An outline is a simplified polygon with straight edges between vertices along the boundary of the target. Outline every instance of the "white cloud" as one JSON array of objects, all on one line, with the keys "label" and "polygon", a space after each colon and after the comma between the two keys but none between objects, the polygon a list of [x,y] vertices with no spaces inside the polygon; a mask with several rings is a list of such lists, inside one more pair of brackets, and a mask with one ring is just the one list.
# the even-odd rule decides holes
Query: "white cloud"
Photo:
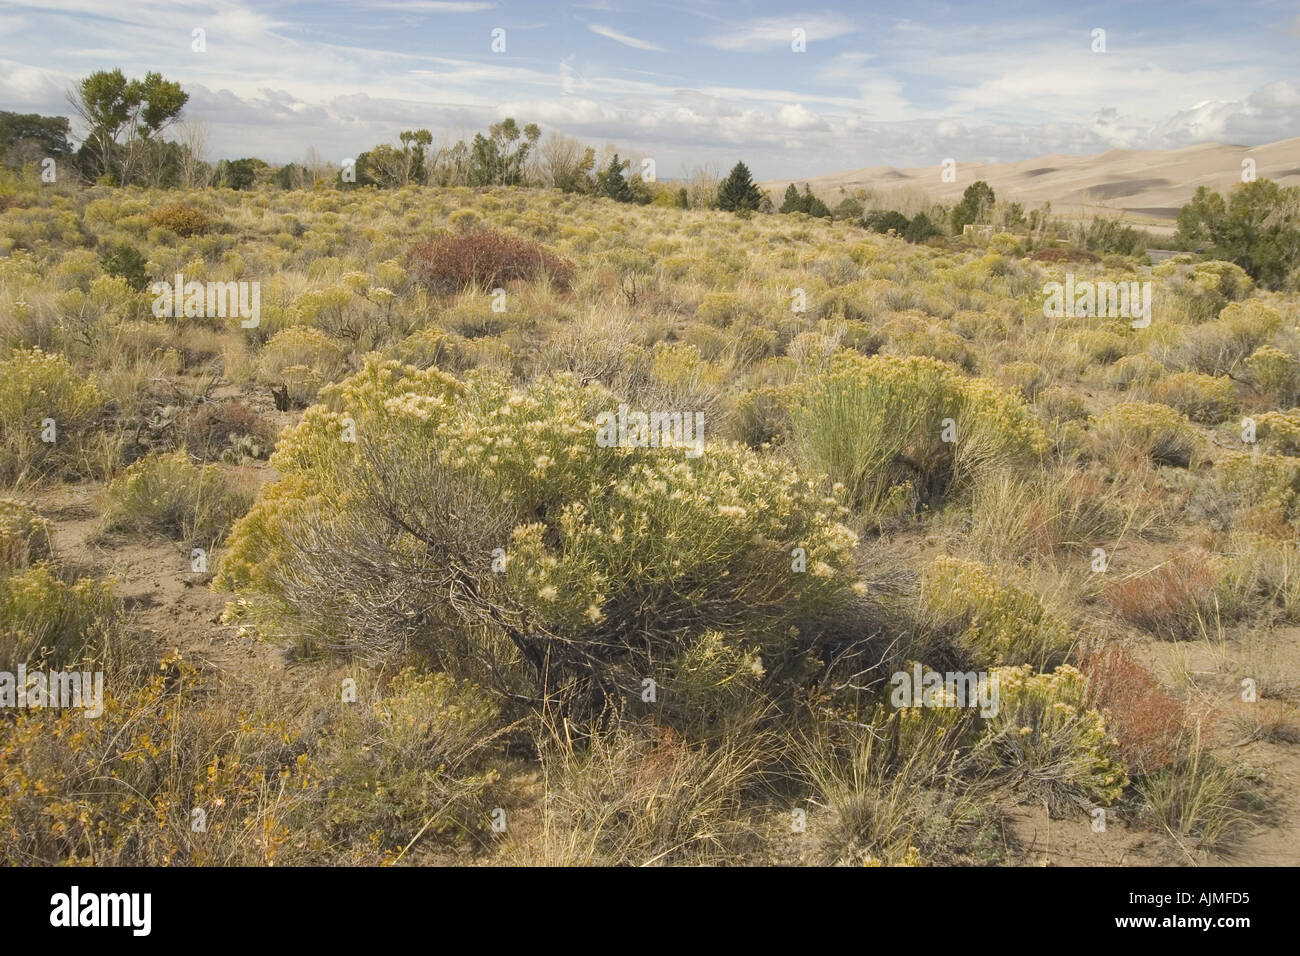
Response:
[{"label": "white cloud", "polygon": [[591,32],[609,39],[626,46],[638,49],[663,52],[664,48],[656,44],[633,37],[607,26],[592,24],[587,27]]},{"label": "white cloud", "polygon": [[476,0],[419,0],[392,0],[392,2],[371,2],[366,5],[370,7],[389,9],[406,12],[427,13],[466,13],[479,12],[495,8],[497,4],[493,2],[476,2]]},{"label": "white cloud", "polygon": [[794,15],[788,17],[756,19],[744,24],[739,24],[705,38],[703,42],[718,49],[734,52],[758,52],[790,46],[795,28],[804,30],[808,44],[853,33],[857,29],[849,19],[832,15],[820,15],[802,16]]},{"label": "white cloud", "polygon": [[831,129],[829,125],[821,116],[813,113],[800,104],[782,106],[777,112],[776,117],[779,123],[789,129],[800,131],[823,131]]}]

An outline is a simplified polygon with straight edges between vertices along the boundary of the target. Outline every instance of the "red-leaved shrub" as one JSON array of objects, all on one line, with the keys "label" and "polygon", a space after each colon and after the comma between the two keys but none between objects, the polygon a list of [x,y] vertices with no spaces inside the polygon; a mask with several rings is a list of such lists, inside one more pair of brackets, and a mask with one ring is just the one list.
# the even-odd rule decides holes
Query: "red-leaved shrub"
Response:
[{"label": "red-leaved shrub", "polygon": [[1191,722],[1186,707],[1163,689],[1155,678],[1127,647],[1116,643],[1087,650],[1080,655],[1080,669],[1084,676],[1088,706],[1104,713],[1107,728],[1117,739],[1125,765],[1131,774],[1148,774],[1171,763],[1177,754],[1179,736]]},{"label": "red-leaved shrub", "polygon": [[1178,554],[1150,573],[1113,582],[1105,589],[1105,597],[1115,611],[1129,623],[1167,639],[1183,639],[1195,637],[1214,615],[1217,577],[1208,555],[1202,551],[1191,551]]},{"label": "red-leaved shrub", "polygon": [[190,237],[207,233],[214,226],[211,218],[200,209],[186,204],[172,203],[154,209],[149,212],[148,218],[151,225],[169,229],[182,237]]},{"label": "red-leaved shrub", "polygon": [[526,238],[490,230],[475,230],[463,234],[438,236],[413,248],[408,259],[413,275],[433,292],[443,294],[457,293],[471,287],[491,289],[515,279],[532,280],[547,275],[559,288],[567,288],[574,273],[574,264]]}]

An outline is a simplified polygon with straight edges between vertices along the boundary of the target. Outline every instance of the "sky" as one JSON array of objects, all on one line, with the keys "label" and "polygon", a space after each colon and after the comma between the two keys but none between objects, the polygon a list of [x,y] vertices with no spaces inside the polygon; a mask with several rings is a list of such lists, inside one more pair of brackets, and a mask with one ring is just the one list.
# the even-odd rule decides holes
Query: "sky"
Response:
[{"label": "sky", "polygon": [[[227,2],[223,0],[0,0],[0,110],[72,116],[64,92],[90,71],[119,67],[131,77],[156,69],[191,93],[185,116],[206,128],[208,159],[256,156],[277,163],[303,159],[309,147],[337,163],[413,127],[456,140],[509,116],[635,157],[653,157],[660,179],[745,161],[759,180],[806,177],[876,165],[925,166],[945,160],[999,162],[1055,153],[1086,154],[1115,149],[1164,149],[1214,141],[1254,146],[1300,135],[1300,0],[1129,0],[1101,3],[1038,0],[785,3],[732,0],[591,0],[581,3],[474,0],[338,0],[334,2]],[[195,30],[202,30],[205,50],[195,50]]]}]

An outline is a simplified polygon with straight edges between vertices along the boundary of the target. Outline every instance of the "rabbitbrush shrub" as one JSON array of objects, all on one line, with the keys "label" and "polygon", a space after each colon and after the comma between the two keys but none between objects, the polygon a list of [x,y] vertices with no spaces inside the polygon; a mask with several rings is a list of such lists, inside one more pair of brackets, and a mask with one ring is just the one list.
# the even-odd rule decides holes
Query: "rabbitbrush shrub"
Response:
[{"label": "rabbitbrush shrub", "polygon": [[1109,733],[1101,713],[1088,707],[1085,681],[1078,670],[1066,664],[1049,673],[1035,673],[1032,667],[1027,666],[996,668],[1000,709],[986,724],[983,737],[975,746],[975,754],[997,768],[994,772],[1030,798],[1041,801],[1052,817],[1070,809],[1087,812],[1098,806],[1108,806],[1118,799],[1129,782],[1115,738]]},{"label": "rabbitbrush shrub", "polygon": [[845,485],[853,502],[874,509],[891,488],[910,481],[923,502],[934,502],[952,490],[960,490],[993,468],[1036,463],[1047,447],[1047,440],[1029,405],[1019,396],[988,380],[967,378],[953,365],[928,357],[863,356],[843,351],[835,356],[832,368],[809,384],[807,399],[792,413],[793,442],[804,464]]},{"label": "rabbitbrush shrub", "polygon": [[769,674],[789,670],[816,646],[820,627],[850,595],[853,533],[840,523],[842,509],[818,484],[737,444],[712,443],[694,459],[681,448],[598,447],[596,416],[619,405],[607,389],[564,374],[518,390],[490,371],[476,370],[461,381],[432,367],[422,371],[371,358],[363,369],[326,393],[333,409],[316,405],[283,434],[271,464],[283,475],[233,530],[218,580],[239,593],[231,614],[243,614],[269,636],[298,639],[306,648],[331,648],[382,658],[413,646],[447,666],[471,666],[476,674],[518,694],[633,699],[698,637],[715,628],[760,656]]},{"label": "rabbitbrush shrub", "polygon": [[223,471],[216,465],[195,466],[184,451],[172,454],[148,456],[133,463],[123,475],[109,484],[105,493],[107,504],[103,519],[104,531],[131,531],[161,534],[182,542],[207,545],[221,538],[235,518],[245,511],[249,503],[247,496],[231,489]]},{"label": "rabbitbrush shrub", "polygon": [[65,358],[36,349],[15,349],[0,361],[0,481],[12,481],[24,475],[69,475],[85,468],[87,448],[92,437],[90,433],[100,417],[105,402],[96,385],[77,372]]},{"label": "rabbitbrush shrub", "polygon": [[924,613],[938,632],[946,636],[978,666],[1029,664],[1046,668],[1064,661],[1073,641],[1067,625],[1049,612],[1035,594],[1006,579],[989,566],[977,562],[941,555],[932,562],[923,579],[921,591]]},{"label": "rabbitbrush shrub", "polygon": [[83,578],[71,583],[65,581],[48,561],[41,561],[23,570],[0,574],[0,671],[13,672],[19,663],[34,670],[38,666],[60,667],[71,666],[100,655],[113,634],[122,608],[109,583]]},{"label": "rabbitbrush shrub", "polygon": [[1148,458],[1157,463],[1185,467],[1189,464],[1198,439],[1186,418],[1176,410],[1164,404],[1140,402],[1125,402],[1114,406],[1097,419],[1094,433],[1097,446],[1102,453],[1110,455],[1136,454]]},{"label": "rabbitbrush shrub", "polygon": [[52,558],[52,526],[50,522],[36,514],[32,508],[24,503],[11,498],[0,498],[0,573],[13,569],[22,569],[38,561]]}]

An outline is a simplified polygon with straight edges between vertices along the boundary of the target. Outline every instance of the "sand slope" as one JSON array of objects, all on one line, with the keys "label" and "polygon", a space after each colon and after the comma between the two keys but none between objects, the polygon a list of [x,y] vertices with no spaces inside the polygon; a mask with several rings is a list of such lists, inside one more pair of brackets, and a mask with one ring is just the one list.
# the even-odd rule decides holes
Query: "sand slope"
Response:
[{"label": "sand slope", "polygon": [[[1300,185],[1300,136],[1267,145],[1250,147],[1211,143],[1164,151],[1138,151],[1114,149],[1098,155],[1082,156],[1048,155],[1010,163],[957,163],[956,183],[942,183],[939,165],[906,169],[878,166],[802,180],[831,205],[858,189],[896,190],[902,188],[918,189],[941,201],[956,201],[968,185],[979,179],[989,183],[1000,198],[1016,199],[1032,206],[1046,201],[1064,215],[1123,210],[1136,219],[1171,220],[1201,185],[1223,191],[1240,182],[1244,157],[1255,159],[1257,176],[1288,185]],[[773,180],[762,183],[777,203],[791,180]]]}]

